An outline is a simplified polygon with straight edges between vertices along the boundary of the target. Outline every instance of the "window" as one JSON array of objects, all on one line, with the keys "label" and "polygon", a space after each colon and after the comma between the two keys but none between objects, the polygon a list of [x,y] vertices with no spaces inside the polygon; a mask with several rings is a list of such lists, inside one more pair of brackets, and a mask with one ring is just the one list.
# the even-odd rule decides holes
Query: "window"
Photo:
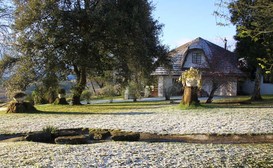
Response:
[{"label": "window", "polygon": [[196,52],[192,53],[192,63],[197,64],[201,64],[201,60],[202,54],[199,52]]}]

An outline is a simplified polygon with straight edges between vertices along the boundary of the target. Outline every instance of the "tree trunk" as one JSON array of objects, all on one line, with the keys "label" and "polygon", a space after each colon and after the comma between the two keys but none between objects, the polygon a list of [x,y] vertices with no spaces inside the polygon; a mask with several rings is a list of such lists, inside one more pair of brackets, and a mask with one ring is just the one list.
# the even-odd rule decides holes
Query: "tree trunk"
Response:
[{"label": "tree trunk", "polygon": [[95,95],[96,95],[96,91],[93,83],[91,80],[91,85]]},{"label": "tree trunk", "polygon": [[184,92],[182,102],[183,105],[189,106],[193,104],[198,104],[201,102],[198,99],[198,94],[197,96],[198,88],[196,87],[190,87],[187,86],[184,88]]},{"label": "tree trunk", "polygon": [[212,83],[212,89],[209,95],[207,101],[206,99],[206,104],[212,103],[213,98],[216,91],[223,83],[222,82],[220,83],[214,81],[216,80],[213,80]]},{"label": "tree trunk", "polygon": [[214,95],[214,94],[216,90],[212,90],[209,95],[207,101],[206,99],[206,104],[212,103],[212,102]]},{"label": "tree trunk", "polygon": [[48,99],[47,97],[48,103],[52,104],[52,102],[53,104],[56,98],[55,90],[54,92],[50,87],[48,93]]},{"label": "tree trunk", "polygon": [[258,66],[255,74],[255,82],[254,89],[252,94],[251,101],[258,101],[262,100],[261,94],[260,93],[261,77],[261,68],[259,67]]},{"label": "tree trunk", "polygon": [[72,99],[72,105],[81,105],[81,103],[80,98],[82,93],[85,88],[86,84],[86,79],[87,77],[86,72],[86,68],[84,67],[78,68],[75,64],[74,67],[74,71],[76,75],[77,79],[76,82],[77,82],[75,87],[74,87]]},{"label": "tree trunk", "polygon": [[213,82],[211,91],[210,92],[209,96],[206,102],[207,104],[212,103],[212,100],[214,96],[214,94],[219,87],[216,83]]}]

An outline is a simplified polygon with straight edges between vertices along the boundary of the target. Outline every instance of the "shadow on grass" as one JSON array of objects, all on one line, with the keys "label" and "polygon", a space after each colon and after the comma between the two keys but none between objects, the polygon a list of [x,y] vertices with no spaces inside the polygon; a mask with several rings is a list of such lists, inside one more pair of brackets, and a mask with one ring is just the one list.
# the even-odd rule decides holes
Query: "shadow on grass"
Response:
[{"label": "shadow on grass", "polygon": [[154,112],[62,112],[46,111],[38,111],[34,113],[28,113],[31,114],[35,114],[56,115],[147,115],[154,114]]},{"label": "shadow on grass", "polygon": [[88,106],[97,107],[110,107],[108,106],[117,107],[136,107],[140,106],[144,107],[143,106],[147,107],[154,106],[163,106],[171,104],[167,101],[159,101],[157,102],[131,102],[133,103],[129,102],[131,103],[125,102],[113,103],[95,104],[91,104]]}]

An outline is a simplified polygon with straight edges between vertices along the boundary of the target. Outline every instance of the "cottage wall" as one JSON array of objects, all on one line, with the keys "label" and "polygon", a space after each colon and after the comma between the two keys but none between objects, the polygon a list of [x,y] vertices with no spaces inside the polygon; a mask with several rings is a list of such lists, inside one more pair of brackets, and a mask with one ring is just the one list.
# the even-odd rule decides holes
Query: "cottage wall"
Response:
[{"label": "cottage wall", "polygon": [[[223,84],[220,88],[216,90],[215,95],[216,96],[236,96],[237,94],[237,79],[235,78],[231,78]],[[173,77],[169,76],[159,76],[158,79],[158,96],[160,97],[164,97],[165,95],[165,90],[172,86],[173,86]],[[203,78],[202,81],[202,90],[206,92],[208,94],[211,92],[212,88],[212,80],[211,82],[210,78]]]},{"label": "cottage wall", "polygon": [[[215,95],[218,96],[236,96],[237,94],[237,80],[236,78],[231,79],[233,78],[230,79],[226,81],[225,82],[221,87],[216,90]],[[210,78],[204,78],[202,82],[202,89],[209,94],[211,92],[212,88],[212,80],[211,82]]]},{"label": "cottage wall", "polygon": [[158,79],[158,96],[160,97],[164,97],[165,95],[165,90],[172,86],[173,85],[172,81],[172,77],[170,76],[159,76]]},{"label": "cottage wall", "polygon": [[221,96],[236,96],[237,94],[237,81],[233,80],[229,81],[228,81],[221,86],[216,92],[215,94]]}]

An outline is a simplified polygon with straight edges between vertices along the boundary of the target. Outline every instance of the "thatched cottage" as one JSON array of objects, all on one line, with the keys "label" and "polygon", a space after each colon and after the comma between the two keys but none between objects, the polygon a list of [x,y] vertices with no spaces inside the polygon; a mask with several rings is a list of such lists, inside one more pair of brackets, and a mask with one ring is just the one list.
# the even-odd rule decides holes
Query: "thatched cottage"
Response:
[{"label": "thatched cottage", "polygon": [[238,82],[241,77],[244,76],[243,72],[238,69],[237,64],[237,58],[235,54],[231,52],[226,49],[219,46],[199,37],[194,40],[187,43],[171,51],[169,55],[172,61],[172,69],[167,69],[163,67],[159,67],[151,74],[158,78],[158,87],[157,85],[158,96],[165,96],[166,92],[177,83],[178,79],[183,71],[188,70],[190,67],[197,68],[202,72],[202,94],[209,94],[217,83],[220,87],[216,90],[215,95],[224,96],[236,96],[238,89]]}]

